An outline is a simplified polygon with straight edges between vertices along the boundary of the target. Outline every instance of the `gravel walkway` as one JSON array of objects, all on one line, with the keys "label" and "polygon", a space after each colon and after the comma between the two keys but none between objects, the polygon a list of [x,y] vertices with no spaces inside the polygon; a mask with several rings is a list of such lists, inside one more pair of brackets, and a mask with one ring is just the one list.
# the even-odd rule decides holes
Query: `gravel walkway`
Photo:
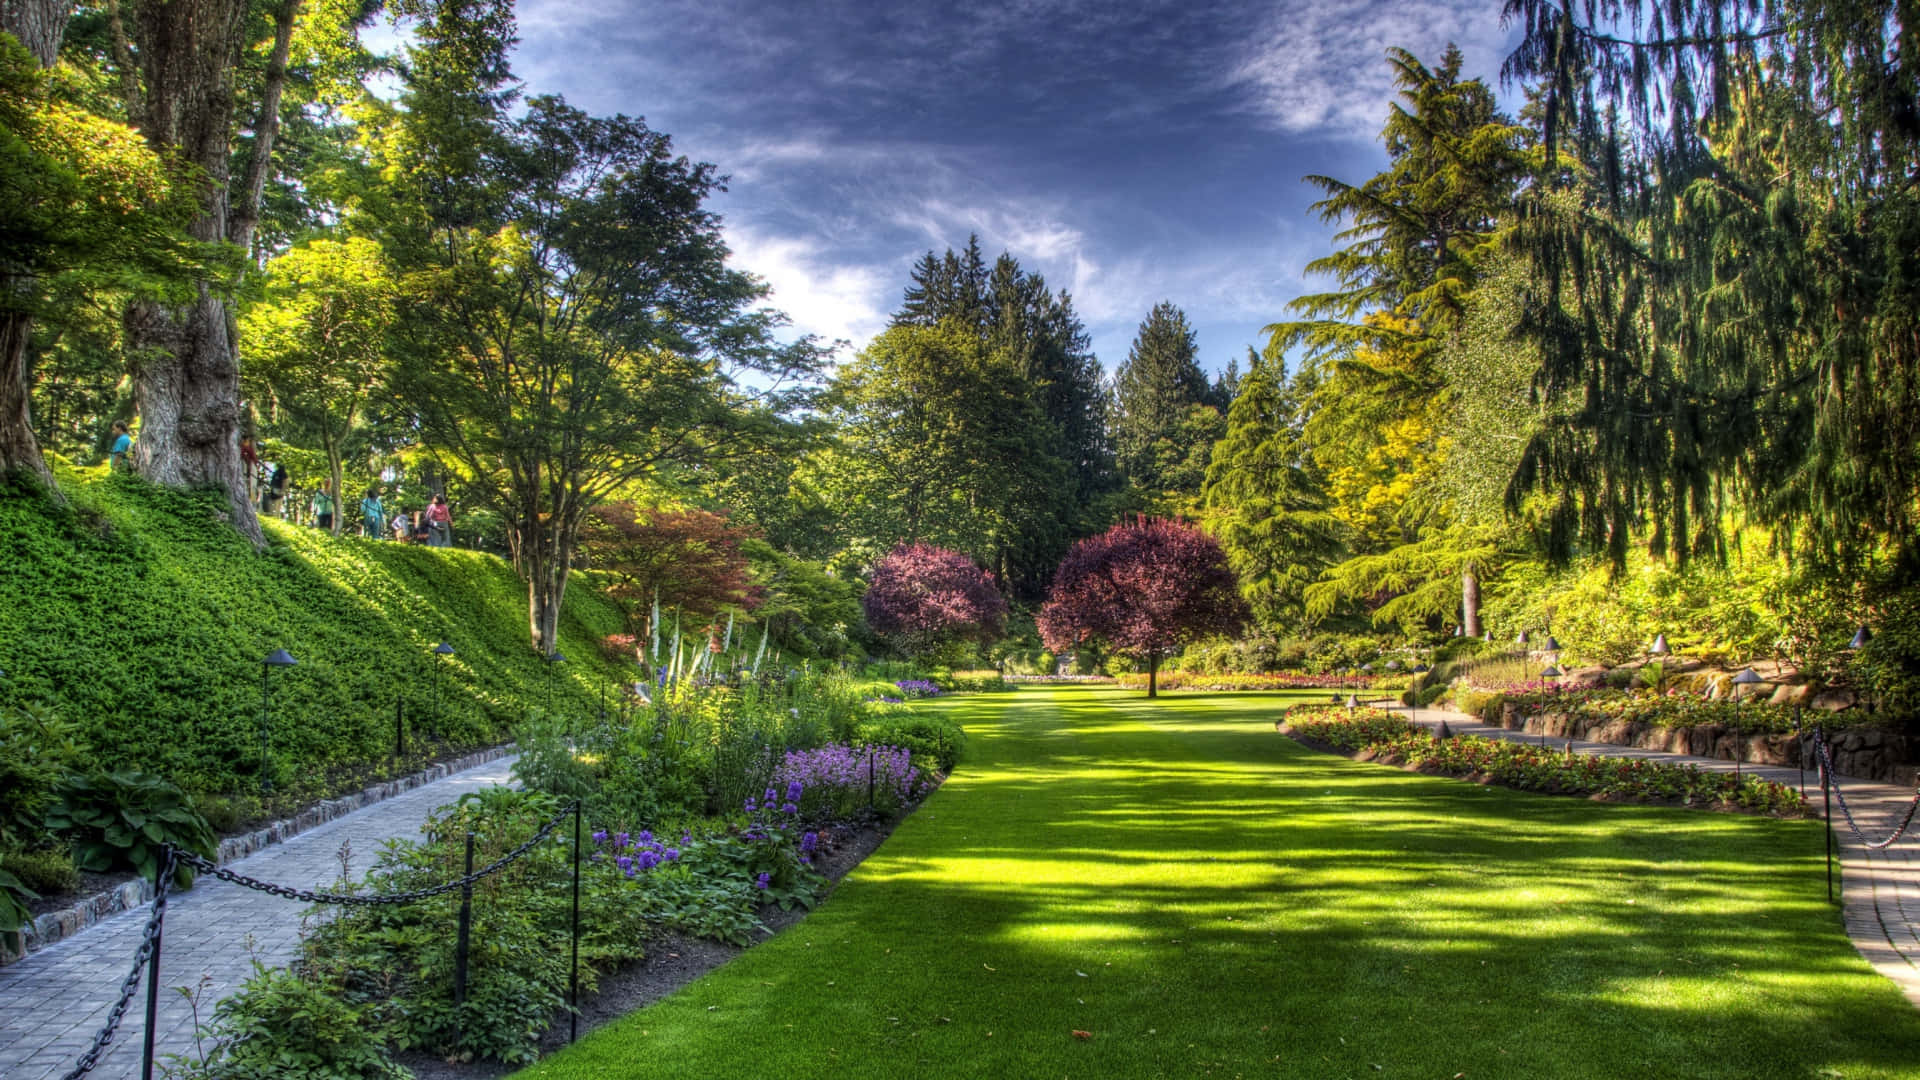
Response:
[{"label": "gravel walkway", "polygon": [[[1839,886],[1846,929],[1857,949],[1876,969],[1894,981],[1913,1004],[1920,1008],[1920,823],[1887,849],[1870,851],[1848,827],[1836,799],[1833,809],[1834,831],[1839,843]],[[1874,841],[1882,840],[1898,826],[1914,796],[1914,790],[1843,777],[1838,780],[1862,830]],[[1427,707],[1411,717],[1425,727],[1436,728],[1443,718],[1455,733],[1540,744],[1542,736],[1488,725],[1464,713]],[[1666,760],[1691,764],[1708,771],[1733,772],[1734,762],[1633,747],[1571,740],[1574,753]],[[1740,769],[1796,788],[1802,781],[1802,773],[1796,768],[1742,764]],[[1804,774],[1808,797],[1817,810],[1821,807],[1818,772],[1810,769]],[[1544,745],[1562,749],[1570,740],[1546,735]],[[1410,711],[1397,703],[1390,708],[1403,715]]]},{"label": "gravel walkway", "polygon": [[[10,1080],[41,1080],[65,1075],[104,1022],[138,947],[149,909],[143,907],[114,917],[0,969],[0,1075]],[[193,1019],[187,1000],[171,989],[208,980],[202,1015],[253,973],[252,960],[276,967],[292,959],[306,906],[205,877],[190,890],[170,896],[163,938],[158,1054],[185,1053],[192,1049]],[[365,874],[382,840],[416,837],[429,812],[471,790],[508,782],[514,758],[508,756],[441,780],[327,823],[230,865],[237,873],[297,888],[324,887],[339,878],[338,849],[350,840],[355,875]],[[146,988],[143,984],[116,1036],[92,1075],[117,1078],[139,1075]]]}]

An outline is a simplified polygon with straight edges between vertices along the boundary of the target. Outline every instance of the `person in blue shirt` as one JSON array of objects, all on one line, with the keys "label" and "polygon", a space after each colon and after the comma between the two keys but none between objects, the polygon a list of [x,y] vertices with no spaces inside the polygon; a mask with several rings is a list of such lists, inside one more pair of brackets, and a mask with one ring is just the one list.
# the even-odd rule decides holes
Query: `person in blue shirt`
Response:
[{"label": "person in blue shirt", "polygon": [[115,421],[112,425],[112,429],[115,434],[110,453],[110,469],[115,472],[130,472],[132,467],[130,454],[132,443],[129,426],[125,421]]},{"label": "person in blue shirt", "polygon": [[377,488],[369,487],[362,499],[360,508],[363,516],[363,536],[373,539],[382,539],[385,526],[385,513]]}]

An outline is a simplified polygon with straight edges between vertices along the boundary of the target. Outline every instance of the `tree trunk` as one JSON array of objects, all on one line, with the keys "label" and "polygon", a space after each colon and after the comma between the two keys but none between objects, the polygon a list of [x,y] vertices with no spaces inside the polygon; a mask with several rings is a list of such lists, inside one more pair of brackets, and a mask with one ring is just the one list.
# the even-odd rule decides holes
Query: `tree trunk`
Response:
[{"label": "tree trunk", "polygon": [[531,644],[541,656],[550,656],[559,647],[557,627],[568,577],[571,545],[565,537],[554,535],[550,526],[537,523],[531,527],[538,531],[520,545],[526,554],[526,573],[529,601],[529,623]]},{"label": "tree trunk", "polygon": [[342,455],[337,441],[329,439],[325,448],[329,464],[329,478],[334,498],[334,511],[331,530],[332,535],[339,536],[343,533],[343,522],[346,515],[346,494],[343,487],[344,481]]},{"label": "tree trunk", "polygon": [[[26,472],[41,481],[56,498],[60,497],[32,429],[30,383],[28,377],[28,353],[33,321],[28,309],[32,288],[32,278],[0,274],[0,473]],[[72,5],[64,0],[0,0],[0,29],[17,37],[44,69],[55,62]]]},{"label": "tree trunk", "polygon": [[1150,651],[1147,658],[1149,667],[1148,673],[1149,677],[1148,692],[1148,698],[1152,699],[1157,697],[1157,670],[1159,658],[1157,651]]},{"label": "tree trunk", "polygon": [[[129,306],[125,320],[141,429],[135,452],[140,473],[153,482],[178,487],[214,486],[227,492],[233,526],[257,544],[264,542],[248,493],[238,448],[242,409],[227,301],[213,282],[201,281],[196,299],[180,305],[141,301]],[[234,108],[232,73],[242,37],[246,0],[144,0],[135,7],[134,30],[145,87],[135,120],[152,147],[198,167],[205,174],[200,214],[188,229],[194,239],[207,242],[227,241],[230,130]]]},{"label": "tree trunk", "polygon": [[1482,633],[1480,617],[1480,587],[1474,570],[1469,567],[1462,571],[1462,594],[1463,636],[1468,637],[1479,637]]},{"label": "tree trunk", "polygon": [[0,29],[15,35],[44,68],[52,66],[57,58],[64,32],[74,5],[66,0],[0,0]]},{"label": "tree trunk", "polygon": [[272,155],[280,122],[280,105],[286,81],[291,36],[301,0],[282,0],[275,14],[276,26],[274,47],[270,57],[260,109],[254,126],[251,152],[239,199],[230,216],[228,226],[229,238],[251,257],[254,235],[258,224],[265,183],[272,171]]}]

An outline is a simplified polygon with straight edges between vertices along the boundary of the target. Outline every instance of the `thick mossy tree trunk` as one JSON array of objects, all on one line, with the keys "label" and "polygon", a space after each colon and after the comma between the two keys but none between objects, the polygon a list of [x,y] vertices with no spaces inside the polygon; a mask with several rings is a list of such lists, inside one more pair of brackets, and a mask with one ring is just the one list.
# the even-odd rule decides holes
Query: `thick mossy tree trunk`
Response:
[{"label": "thick mossy tree trunk", "polygon": [[[227,492],[233,526],[256,543],[262,542],[238,450],[243,414],[231,314],[222,286],[202,279],[189,300],[172,304],[143,300],[129,306],[125,321],[141,429],[134,456],[138,470],[152,482],[179,487],[213,486]],[[229,190],[234,99],[233,72],[243,40],[247,0],[139,0],[133,6],[133,43],[142,84],[130,110],[153,149],[195,166],[202,174],[201,212],[188,228],[193,239],[215,243],[231,240]],[[270,154],[271,138],[257,150]]]},{"label": "thick mossy tree trunk", "polygon": [[[59,496],[32,429],[28,350],[32,331],[32,277],[0,271],[0,473],[27,472]],[[16,36],[43,68],[52,66],[57,57],[72,5],[62,0],[0,0],[0,30]]]}]

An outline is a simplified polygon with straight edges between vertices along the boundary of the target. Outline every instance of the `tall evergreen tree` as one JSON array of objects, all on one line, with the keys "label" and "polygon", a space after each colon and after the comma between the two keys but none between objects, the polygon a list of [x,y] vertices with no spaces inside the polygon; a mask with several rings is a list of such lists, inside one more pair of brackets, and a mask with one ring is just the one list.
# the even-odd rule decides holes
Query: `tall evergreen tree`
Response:
[{"label": "tall evergreen tree", "polygon": [[1178,438],[1194,406],[1210,406],[1211,389],[1197,359],[1197,339],[1182,310],[1166,300],[1158,303],[1140,325],[1126,361],[1115,371],[1113,437],[1118,465],[1132,485],[1154,493],[1169,488],[1170,447],[1186,448]]},{"label": "tall evergreen tree", "polygon": [[1565,415],[1531,440],[1509,499],[1537,490],[1557,498],[1550,534],[1556,555],[1580,542],[1609,551],[1618,566],[1640,521],[1651,526],[1650,546],[1676,557],[1724,553],[1723,524],[1734,509],[1813,542],[1804,547],[1826,556],[1893,546],[1920,575],[1920,227],[1920,75],[1912,4],[1891,0],[1863,3],[1602,0],[1586,7],[1539,0],[1508,0],[1505,13],[1526,32],[1506,73],[1542,84],[1542,138],[1549,148],[1566,143],[1591,170],[1553,173],[1527,203],[1518,239],[1531,261],[1524,330],[1543,355],[1536,386]]},{"label": "tall evergreen tree", "polygon": [[1226,434],[1213,448],[1205,486],[1206,524],[1225,550],[1256,619],[1271,629],[1300,629],[1305,589],[1343,553],[1343,528],[1328,510],[1329,498],[1304,433],[1304,411],[1311,388],[1311,378],[1289,378],[1279,363],[1254,356],[1228,412]]}]

